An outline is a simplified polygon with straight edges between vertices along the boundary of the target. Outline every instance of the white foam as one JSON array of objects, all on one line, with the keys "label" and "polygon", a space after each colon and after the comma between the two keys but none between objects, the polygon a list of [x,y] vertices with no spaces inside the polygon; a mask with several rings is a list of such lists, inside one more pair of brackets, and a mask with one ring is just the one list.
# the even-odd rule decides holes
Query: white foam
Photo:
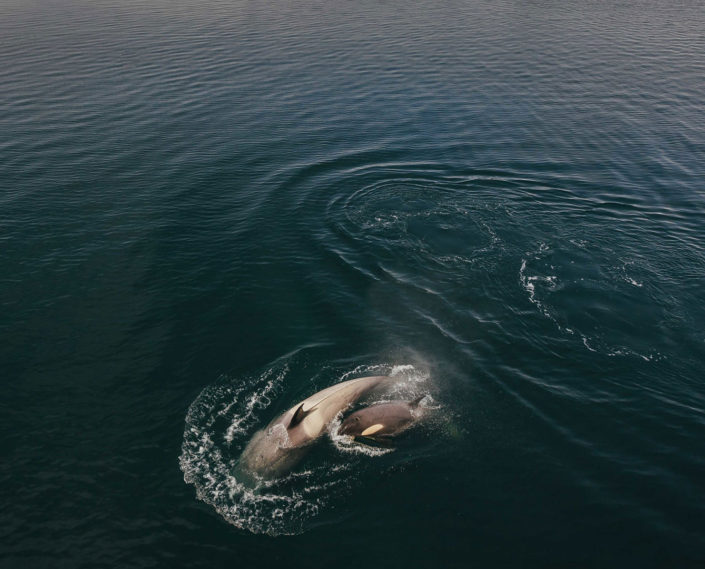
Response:
[{"label": "white foam", "polygon": [[[231,443],[237,434],[243,434],[247,431],[247,427],[254,415],[256,409],[263,409],[267,407],[271,404],[270,396],[281,383],[289,368],[285,368],[275,375],[270,370],[265,374],[271,377],[260,390],[252,393],[246,400],[245,410],[241,414],[233,416],[231,424],[226,431],[225,438],[227,442]],[[218,414],[223,415],[230,411],[236,400],[232,400],[234,401]]]},{"label": "white foam", "polygon": [[[529,295],[529,301],[536,306],[543,315],[552,321],[562,330],[572,334],[572,330],[561,326],[545,304],[540,301],[537,297],[536,283],[544,284],[549,291],[555,290],[557,285],[557,276],[553,275],[546,276],[532,275],[527,275],[527,259],[522,259],[519,275],[520,281]],[[535,255],[535,260],[540,258],[540,255],[548,250],[548,246],[542,243]]]},{"label": "white foam", "polygon": [[390,369],[389,375],[394,377],[399,376],[403,374],[408,374],[412,373],[416,371],[414,366],[410,364],[405,364],[401,365],[396,365],[392,366],[391,371]]}]

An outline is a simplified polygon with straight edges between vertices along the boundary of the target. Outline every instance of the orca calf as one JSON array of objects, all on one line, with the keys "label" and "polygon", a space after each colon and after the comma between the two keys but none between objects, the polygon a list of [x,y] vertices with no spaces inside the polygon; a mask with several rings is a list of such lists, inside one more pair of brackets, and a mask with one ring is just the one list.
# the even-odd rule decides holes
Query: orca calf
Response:
[{"label": "orca calf", "polygon": [[348,416],[342,423],[338,431],[339,434],[350,436],[359,439],[368,439],[380,443],[386,442],[409,428],[424,415],[424,409],[418,406],[425,395],[410,401],[395,401],[373,405],[359,410]]}]

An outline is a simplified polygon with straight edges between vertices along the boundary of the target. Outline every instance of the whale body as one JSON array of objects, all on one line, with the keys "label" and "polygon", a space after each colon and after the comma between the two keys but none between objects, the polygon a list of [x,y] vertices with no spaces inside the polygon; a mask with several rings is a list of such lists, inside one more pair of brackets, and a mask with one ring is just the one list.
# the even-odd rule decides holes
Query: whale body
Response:
[{"label": "whale body", "polygon": [[425,395],[411,401],[395,401],[377,404],[358,410],[347,417],[340,426],[338,433],[360,439],[370,439],[374,441],[383,443],[403,432],[412,426],[425,412],[418,405]]},{"label": "whale body", "polygon": [[388,376],[372,376],[345,381],[318,392],[294,406],[271,422],[266,428],[259,431],[254,435],[242,453],[238,466],[241,472],[262,479],[276,478],[289,472],[303,456],[314,441],[323,433],[334,418],[342,411],[389,378]]}]

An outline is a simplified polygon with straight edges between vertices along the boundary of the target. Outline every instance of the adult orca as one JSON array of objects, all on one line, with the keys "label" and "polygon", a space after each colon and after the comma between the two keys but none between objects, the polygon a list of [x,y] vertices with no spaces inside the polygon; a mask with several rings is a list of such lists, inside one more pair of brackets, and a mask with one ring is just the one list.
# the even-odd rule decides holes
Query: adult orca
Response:
[{"label": "adult orca", "polygon": [[425,395],[410,401],[394,401],[372,405],[354,412],[345,419],[338,430],[339,434],[350,436],[359,439],[370,439],[376,442],[385,442],[406,430],[424,415],[424,410],[418,406]]},{"label": "adult orca", "polygon": [[239,462],[239,469],[248,475],[263,479],[271,479],[279,477],[291,470],[307,451],[309,446],[321,435],[336,416],[363,396],[389,378],[388,376],[372,376],[345,381],[318,392],[294,406],[271,422],[267,427],[255,433],[241,455]]}]

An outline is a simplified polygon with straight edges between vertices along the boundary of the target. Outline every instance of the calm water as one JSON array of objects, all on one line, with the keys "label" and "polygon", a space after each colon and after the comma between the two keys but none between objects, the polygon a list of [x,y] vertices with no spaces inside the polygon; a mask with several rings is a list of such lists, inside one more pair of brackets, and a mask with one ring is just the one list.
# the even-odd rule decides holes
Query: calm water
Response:
[{"label": "calm water", "polygon": [[[704,567],[705,549],[705,16],[702,2],[624,1],[313,2],[5,0],[0,6],[0,408],[0,566],[5,567],[621,567]],[[371,373],[394,373],[400,397],[428,393],[437,409],[434,420],[410,435],[391,453],[358,454],[326,436],[292,475],[255,494],[242,489],[231,468],[252,433],[295,402],[340,380]]]}]

